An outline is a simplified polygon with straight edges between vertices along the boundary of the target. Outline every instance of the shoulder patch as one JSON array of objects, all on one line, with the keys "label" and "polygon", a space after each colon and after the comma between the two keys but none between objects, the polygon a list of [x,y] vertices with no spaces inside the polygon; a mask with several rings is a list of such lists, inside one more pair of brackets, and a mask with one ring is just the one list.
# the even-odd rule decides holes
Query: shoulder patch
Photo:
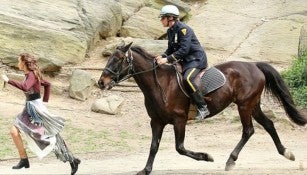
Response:
[{"label": "shoulder patch", "polygon": [[185,28],[181,29],[182,34],[185,35],[186,35],[187,31],[187,30],[188,29]]}]

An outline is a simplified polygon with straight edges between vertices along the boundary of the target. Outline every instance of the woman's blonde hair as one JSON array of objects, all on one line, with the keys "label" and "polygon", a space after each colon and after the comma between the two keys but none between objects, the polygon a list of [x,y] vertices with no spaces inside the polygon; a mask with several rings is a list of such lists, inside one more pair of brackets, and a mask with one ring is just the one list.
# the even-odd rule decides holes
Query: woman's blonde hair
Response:
[{"label": "woman's blonde hair", "polygon": [[18,56],[20,56],[20,60],[24,63],[28,70],[29,70],[33,71],[36,77],[39,81],[43,79],[42,74],[39,67],[37,63],[37,59],[32,55],[28,53],[23,53]]}]

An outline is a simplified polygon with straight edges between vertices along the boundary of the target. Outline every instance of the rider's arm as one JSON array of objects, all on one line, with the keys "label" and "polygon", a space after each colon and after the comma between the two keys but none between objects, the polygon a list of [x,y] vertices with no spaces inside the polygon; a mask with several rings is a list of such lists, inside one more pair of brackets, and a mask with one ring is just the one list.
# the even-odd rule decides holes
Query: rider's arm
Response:
[{"label": "rider's arm", "polygon": [[173,49],[171,44],[172,40],[170,31],[168,29],[167,33],[168,37],[168,47],[164,53],[160,55],[163,57],[161,58],[164,58],[168,56],[173,53]]}]

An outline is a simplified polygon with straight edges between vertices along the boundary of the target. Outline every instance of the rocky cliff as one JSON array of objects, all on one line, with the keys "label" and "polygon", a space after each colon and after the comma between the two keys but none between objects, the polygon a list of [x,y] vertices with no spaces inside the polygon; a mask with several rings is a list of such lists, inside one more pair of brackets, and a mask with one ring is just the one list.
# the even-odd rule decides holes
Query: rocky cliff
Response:
[{"label": "rocky cliff", "polygon": [[[89,51],[94,50],[99,42],[105,40],[114,45],[118,42],[118,38],[130,38],[130,40],[140,40],[145,43],[154,43],[149,46],[157,54],[166,47],[166,42],[157,42],[156,39],[164,39],[166,28],[162,27],[158,18],[160,8],[166,4],[174,4],[178,6],[181,12],[181,18],[194,29],[202,44],[206,48],[210,64],[214,64],[225,61],[232,60],[263,61],[273,62],[277,64],[289,64],[292,58],[297,52],[301,27],[307,22],[307,0],[260,0],[256,1],[252,0],[244,1],[234,0],[181,1],[169,0],[165,1],[153,0],[110,0],[96,1],[74,0],[70,1],[64,0],[55,1],[35,0],[20,1],[16,0],[2,0],[1,4],[0,19],[0,57],[2,64],[15,66],[18,54],[22,52],[29,52],[39,56],[44,71],[58,71],[62,66],[70,63],[75,64],[81,64],[89,55]],[[100,45],[101,48],[107,45]]]}]

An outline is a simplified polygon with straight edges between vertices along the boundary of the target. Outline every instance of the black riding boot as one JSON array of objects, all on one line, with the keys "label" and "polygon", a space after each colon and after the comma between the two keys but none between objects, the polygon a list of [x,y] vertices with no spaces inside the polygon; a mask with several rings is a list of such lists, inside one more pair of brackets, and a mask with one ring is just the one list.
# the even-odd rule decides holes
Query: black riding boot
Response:
[{"label": "black riding boot", "polygon": [[78,158],[74,158],[73,162],[70,162],[71,170],[71,175],[73,175],[77,172],[78,168],[78,166],[81,162]]},{"label": "black riding boot", "polygon": [[197,91],[193,93],[192,92],[191,97],[192,99],[195,103],[198,109],[197,110],[197,114],[195,118],[197,120],[201,120],[203,119],[210,114],[209,109],[208,111],[207,105],[202,95],[199,91]]},{"label": "black riding boot", "polygon": [[20,169],[24,167],[27,168],[31,167],[30,166],[28,159],[29,158],[22,158],[17,165],[13,166],[12,169]]}]

